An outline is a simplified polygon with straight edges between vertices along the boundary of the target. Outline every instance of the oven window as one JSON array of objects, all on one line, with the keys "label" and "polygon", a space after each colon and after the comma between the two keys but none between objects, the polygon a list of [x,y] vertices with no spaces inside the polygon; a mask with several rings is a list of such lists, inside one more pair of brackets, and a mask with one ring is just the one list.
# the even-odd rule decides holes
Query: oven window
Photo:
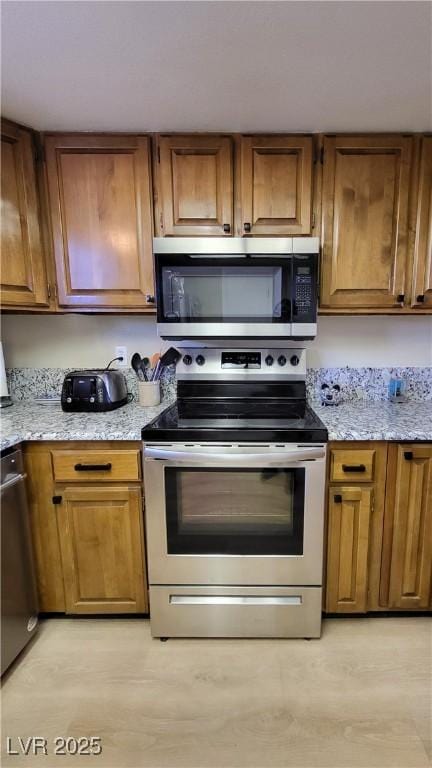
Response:
[{"label": "oven window", "polygon": [[231,469],[169,468],[165,470],[165,483],[168,554],[273,555],[303,555],[305,469]]},{"label": "oven window", "polygon": [[265,322],[290,320],[290,305],[287,282],[288,280],[287,269],[280,266],[207,266],[190,266],[162,267],[162,321],[186,322],[203,321],[212,322],[221,321],[230,322],[252,321]]}]

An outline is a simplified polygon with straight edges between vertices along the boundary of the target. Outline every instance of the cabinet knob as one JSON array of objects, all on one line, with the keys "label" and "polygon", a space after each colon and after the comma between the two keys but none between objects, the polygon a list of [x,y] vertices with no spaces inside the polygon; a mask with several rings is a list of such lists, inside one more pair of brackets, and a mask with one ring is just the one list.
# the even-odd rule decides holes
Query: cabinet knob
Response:
[{"label": "cabinet knob", "polygon": [[146,298],[147,303],[154,304],[155,302],[155,296],[153,295],[148,294],[147,293]]},{"label": "cabinet knob", "polygon": [[405,450],[404,455],[405,460],[409,461],[413,460],[413,452],[411,451],[406,451]]},{"label": "cabinet knob", "polygon": [[62,500],[62,496],[60,495],[54,495],[52,498],[52,503],[55,505],[61,504]]},{"label": "cabinet knob", "polygon": [[416,299],[417,303],[424,303],[425,299],[425,297],[423,294],[419,294]]},{"label": "cabinet knob", "polygon": [[223,231],[226,233],[230,233],[231,229],[231,228],[230,224],[227,224],[227,223],[223,225]]},{"label": "cabinet knob", "polygon": [[244,225],[244,231],[250,233],[251,229],[251,224],[249,222],[245,222]]},{"label": "cabinet knob", "polygon": [[342,495],[340,494],[335,494],[334,497],[334,502],[337,503],[342,503]]},{"label": "cabinet knob", "polygon": [[402,303],[404,303],[405,298],[405,294],[399,294],[397,297],[397,302]]}]

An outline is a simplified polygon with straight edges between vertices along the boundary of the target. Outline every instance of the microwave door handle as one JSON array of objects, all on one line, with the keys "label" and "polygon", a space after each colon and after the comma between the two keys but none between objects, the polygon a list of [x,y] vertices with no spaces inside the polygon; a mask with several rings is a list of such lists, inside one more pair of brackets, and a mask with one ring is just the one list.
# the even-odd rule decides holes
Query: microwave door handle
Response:
[{"label": "microwave door handle", "polygon": [[144,455],[146,459],[158,459],[167,461],[204,464],[218,464],[227,466],[231,463],[242,462],[251,465],[264,467],[269,465],[274,466],[285,466],[295,462],[301,462],[307,460],[321,459],[325,457],[325,449],[320,449],[314,448],[295,451],[291,451],[284,453],[279,452],[249,453],[217,453],[177,451],[163,448],[145,447]]}]

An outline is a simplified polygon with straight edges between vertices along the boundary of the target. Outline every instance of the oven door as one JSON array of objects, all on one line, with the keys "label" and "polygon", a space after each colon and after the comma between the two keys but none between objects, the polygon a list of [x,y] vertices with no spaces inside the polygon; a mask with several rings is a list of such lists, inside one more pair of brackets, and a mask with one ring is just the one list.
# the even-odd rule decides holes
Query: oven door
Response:
[{"label": "oven door", "polygon": [[222,255],[213,253],[196,255],[174,254],[155,254],[158,333],[164,338],[180,339],[209,338],[289,338],[292,334],[292,259],[290,255],[262,255],[230,254]]},{"label": "oven door", "polygon": [[147,538],[150,584],[221,585],[321,585],[322,578],[324,483],[325,479],[325,446],[273,445],[145,445],[144,460]]}]

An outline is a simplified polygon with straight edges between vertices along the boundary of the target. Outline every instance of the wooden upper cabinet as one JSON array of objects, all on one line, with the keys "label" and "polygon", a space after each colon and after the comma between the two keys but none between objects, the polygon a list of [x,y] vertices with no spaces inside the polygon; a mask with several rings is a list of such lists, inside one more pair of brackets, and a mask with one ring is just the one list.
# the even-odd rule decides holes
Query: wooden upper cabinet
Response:
[{"label": "wooden upper cabinet", "polygon": [[408,207],[412,140],[401,135],[361,137],[338,136],[324,138],[324,153],[322,215],[323,254],[321,284],[321,306],[346,310],[398,308],[404,305],[407,262]]},{"label": "wooden upper cabinet", "polygon": [[431,598],[432,551],[432,444],[404,444],[390,446],[389,451],[388,482],[387,486],[382,567],[381,604],[390,608],[411,609],[428,608]]},{"label": "wooden upper cabinet", "polygon": [[312,185],[312,137],[292,136],[242,136],[241,141],[241,204],[242,216],[241,229],[243,234],[262,235],[305,235],[311,233]]},{"label": "wooden upper cabinet", "polygon": [[418,307],[432,308],[432,137],[423,137],[422,144],[417,224],[416,231],[413,298],[412,305]]},{"label": "wooden upper cabinet", "polygon": [[152,306],[154,298],[151,195],[149,165],[149,141],[147,137],[92,135],[71,135],[49,135],[46,140],[46,157],[59,305],[66,308],[137,309]]},{"label": "wooden upper cabinet", "polygon": [[214,236],[231,235],[233,231],[233,172],[232,141],[230,137],[214,135],[205,136],[201,135],[179,136],[159,136],[158,152],[160,228],[163,235],[188,236],[195,235]]},{"label": "wooden upper cabinet", "polygon": [[33,137],[31,132],[6,121],[1,122],[1,139],[2,145],[1,156],[1,300],[2,305],[28,307],[47,306],[49,302],[47,278],[41,240],[34,154]]}]

